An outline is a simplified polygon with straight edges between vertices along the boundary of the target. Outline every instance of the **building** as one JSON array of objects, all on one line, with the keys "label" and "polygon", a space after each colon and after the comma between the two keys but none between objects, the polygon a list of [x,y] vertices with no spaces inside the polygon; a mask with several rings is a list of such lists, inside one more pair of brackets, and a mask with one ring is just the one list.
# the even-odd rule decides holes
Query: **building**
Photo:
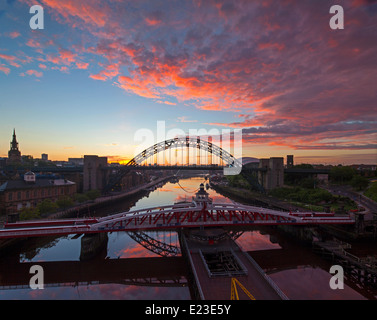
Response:
[{"label": "building", "polygon": [[293,168],[294,164],[294,156],[292,155],[287,155],[287,168]]},{"label": "building", "polygon": [[78,166],[83,166],[84,164],[84,158],[68,158],[68,161],[69,165]]},{"label": "building", "polygon": [[21,152],[19,151],[17,139],[16,140],[15,128],[13,132],[13,137],[11,142],[10,145],[10,149],[8,153],[8,157],[7,164],[10,165],[17,164],[21,163]]},{"label": "building", "polygon": [[86,192],[92,190],[97,190],[101,191],[107,185],[108,170],[104,170],[108,165],[107,161],[107,157],[100,157],[96,155],[84,155],[83,182],[83,191]]},{"label": "building", "polygon": [[43,153],[42,155],[41,153],[41,159],[42,161],[46,161],[47,163],[48,159],[48,154]]},{"label": "building", "polygon": [[34,208],[41,202],[44,200],[49,199],[54,202],[60,198],[66,196],[73,196],[76,192],[76,185],[74,182],[64,179],[37,179],[35,174],[30,171],[24,174],[23,179],[5,181],[0,187],[0,215],[17,213],[24,208]]}]

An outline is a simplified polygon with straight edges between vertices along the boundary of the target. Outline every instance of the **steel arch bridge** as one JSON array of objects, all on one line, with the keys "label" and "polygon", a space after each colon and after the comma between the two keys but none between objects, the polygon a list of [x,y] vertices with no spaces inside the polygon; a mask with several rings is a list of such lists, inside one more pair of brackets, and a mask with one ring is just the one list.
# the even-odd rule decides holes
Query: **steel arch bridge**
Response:
[{"label": "steel arch bridge", "polygon": [[202,139],[199,137],[196,138],[187,136],[185,137],[177,137],[170,139],[157,143],[141,152],[128,162],[126,166],[135,166],[140,165],[147,159],[159,153],[170,149],[177,148],[194,148],[198,150],[203,150],[209,153],[219,157],[227,166],[232,167],[237,167],[241,168],[242,166],[241,162],[238,160],[231,154],[227,151],[213,143]]},{"label": "steel arch bridge", "polygon": [[[242,163],[230,153],[219,146],[209,141],[204,140],[199,137],[181,136],[183,137],[177,137],[154,144],[141,152],[132,159],[124,166],[120,168],[110,177],[109,182],[103,191],[105,193],[111,190],[115,185],[119,183],[124,176],[129,173],[131,169],[139,167],[149,159],[160,153],[164,153],[169,150],[176,149],[180,149],[184,150],[186,147],[186,165],[189,169],[189,164],[188,149],[193,149],[198,151],[199,154],[201,149],[211,155],[217,156],[224,164],[224,174],[229,170],[235,170],[240,173],[242,168]],[[201,166],[199,164],[198,169],[206,169],[206,166]],[[164,166],[167,168],[171,166],[172,168],[176,167],[169,162],[169,166]],[[213,166],[207,166],[209,168]],[[218,167],[222,169],[222,166]]]}]

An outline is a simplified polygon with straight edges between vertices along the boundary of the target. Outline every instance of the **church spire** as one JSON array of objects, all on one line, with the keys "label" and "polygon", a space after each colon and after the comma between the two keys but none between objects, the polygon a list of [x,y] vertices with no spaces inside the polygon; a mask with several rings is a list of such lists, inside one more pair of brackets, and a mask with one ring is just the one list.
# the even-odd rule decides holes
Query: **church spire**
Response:
[{"label": "church spire", "polygon": [[11,150],[18,150],[18,143],[16,138],[15,127],[13,133],[13,138],[11,142]]},{"label": "church spire", "polygon": [[10,149],[8,153],[8,157],[7,164],[11,164],[20,163],[21,161],[21,153],[18,148],[18,144],[16,136],[15,129],[13,131],[13,136],[12,140],[10,144]]}]

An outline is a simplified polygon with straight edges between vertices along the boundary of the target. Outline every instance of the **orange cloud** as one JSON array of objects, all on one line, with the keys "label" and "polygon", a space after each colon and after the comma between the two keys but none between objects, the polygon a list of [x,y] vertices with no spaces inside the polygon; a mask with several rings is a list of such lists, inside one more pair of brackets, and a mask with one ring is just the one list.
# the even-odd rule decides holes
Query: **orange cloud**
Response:
[{"label": "orange cloud", "polygon": [[145,21],[148,25],[153,26],[159,25],[161,22],[162,21],[157,19],[151,18],[146,18]]},{"label": "orange cloud", "polygon": [[83,1],[67,0],[63,1],[51,0],[41,0],[41,4],[54,10],[50,11],[56,14],[60,14],[67,21],[73,23],[73,18],[79,18],[81,22],[95,26],[99,27],[103,27],[106,23],[108,16],[109,18],[107,7],[102,5],[100,0]]}]

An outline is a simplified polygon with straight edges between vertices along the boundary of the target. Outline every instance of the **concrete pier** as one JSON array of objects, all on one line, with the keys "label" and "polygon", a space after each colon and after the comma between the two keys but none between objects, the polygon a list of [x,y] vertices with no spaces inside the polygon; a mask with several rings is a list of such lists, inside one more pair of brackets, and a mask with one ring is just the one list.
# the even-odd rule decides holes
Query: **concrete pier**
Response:
[{"label": "concrete pier", "polygon": [[104,233],[86,234],[81,238],[81,245],[80,260],[83,261],[91,259],[99,255],[103,252],[106,254],[108,239],[108,235],[105,231]]}]

